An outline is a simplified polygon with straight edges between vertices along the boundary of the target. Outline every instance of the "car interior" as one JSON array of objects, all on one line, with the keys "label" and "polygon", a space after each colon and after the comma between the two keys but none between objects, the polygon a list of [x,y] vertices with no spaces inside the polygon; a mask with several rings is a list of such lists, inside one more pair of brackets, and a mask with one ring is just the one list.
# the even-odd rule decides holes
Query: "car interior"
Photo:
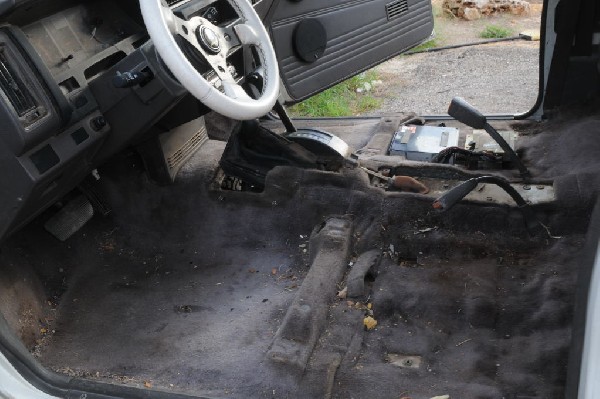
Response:
[{"label": "car interior", "polygon": [[518,115],[484,115],[459,94],[448,96],[448,115],[420,115],[409,109],[375,117],[291,118],[286,108],[429,40],[435,27],[430,0],[0,0],[0,353],[35,389],[57,398],[576,398],[581,389],[589,292],[598,240],[600,176],[600,62],[600,7],[593,0],[545,0],[542,18],[539,95],[530,112]]}]

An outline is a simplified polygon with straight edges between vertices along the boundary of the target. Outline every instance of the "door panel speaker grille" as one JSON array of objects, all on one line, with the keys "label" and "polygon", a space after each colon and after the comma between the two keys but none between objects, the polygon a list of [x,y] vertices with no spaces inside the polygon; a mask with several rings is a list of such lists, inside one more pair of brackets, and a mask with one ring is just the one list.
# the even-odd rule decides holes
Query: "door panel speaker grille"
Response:
[{"label": "door panel speaker grille", "polygon": [[386,4],[386,10],[388,21],[399,17],[404,14],[408,12],[408,5],[407,0],[399,0]]}]

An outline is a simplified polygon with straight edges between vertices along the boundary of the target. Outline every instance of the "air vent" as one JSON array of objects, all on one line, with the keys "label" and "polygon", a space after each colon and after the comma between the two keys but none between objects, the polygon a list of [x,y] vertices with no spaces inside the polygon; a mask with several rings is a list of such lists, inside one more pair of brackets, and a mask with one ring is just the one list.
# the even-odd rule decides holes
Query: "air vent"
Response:
[{"label": "air vent", "polygon": [[19,116],[20,117],[26,114],[37,107],[31,94],[21,79],[15,72],[13,68],[8,61],[4,49],[0,48],[0,87],[5,94]]},{"label": "air vent", "polygon": [[183,163],[191,155],[207,141],[208,141],[208,137],[207,132],[204,126],[200,131],[195,134],[188,140],[178,149],[167,157],[167,164],[170,170],[174,170],[179,168]]},{"label": "air vent", "polygon": [[168,6],[172,6],[178,3],[180,3],[184,0],[167,0],[167,4]]},{"label": "air vent", "polygon": [[407,0],[398,0],[387,4],[386,7],[387,16],[388,20],[392,20],[401,16],[408,12],[408,5]]}]

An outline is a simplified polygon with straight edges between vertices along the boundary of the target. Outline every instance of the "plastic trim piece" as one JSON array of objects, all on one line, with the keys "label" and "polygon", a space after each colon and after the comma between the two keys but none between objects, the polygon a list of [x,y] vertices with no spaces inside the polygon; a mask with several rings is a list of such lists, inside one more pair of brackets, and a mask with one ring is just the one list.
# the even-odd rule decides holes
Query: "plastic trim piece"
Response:
[{"label": "plastic trim piece", "polygon": [[0,385],[0,398],[25,398],[48,399],[59,399],[55,397],[48,395],[34,387],[25,380],[2,354],[0,352],[0,381],[3,381]]},{"label": "plastic trim piece", "polygon": [[585,337],[579,387],[578,399],[592,399],[600,397],[600,365],[597,360],[600,358],[600,260],[600,242],[596,251],[596,257],[590,285],[586,322]]},{"label": "plastic trim piece", "polygon": [[40,81],[45,87],[48,92],[50,98],[59,112],[62,124],[62,126],[66,126],[70,120],[72,115],[73,109],[46,67],[37,52],[30,43],[23,32],[14,26],[11,26],[4,29],[17,45],[32,69],[38,76]]}]

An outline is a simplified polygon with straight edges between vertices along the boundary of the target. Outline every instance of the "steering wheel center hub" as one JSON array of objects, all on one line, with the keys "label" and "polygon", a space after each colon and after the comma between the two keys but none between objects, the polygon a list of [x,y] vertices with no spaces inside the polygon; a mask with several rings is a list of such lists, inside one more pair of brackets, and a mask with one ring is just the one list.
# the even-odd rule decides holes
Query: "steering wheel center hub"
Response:
[{"label": "steering wheel center hub", "polygon": [[197,29],[196,33],[199,42],[204,49],[209,52],[213,54],[219,53],[221,48],[219,39],[218,34],[208,27],[203,25]]}]

